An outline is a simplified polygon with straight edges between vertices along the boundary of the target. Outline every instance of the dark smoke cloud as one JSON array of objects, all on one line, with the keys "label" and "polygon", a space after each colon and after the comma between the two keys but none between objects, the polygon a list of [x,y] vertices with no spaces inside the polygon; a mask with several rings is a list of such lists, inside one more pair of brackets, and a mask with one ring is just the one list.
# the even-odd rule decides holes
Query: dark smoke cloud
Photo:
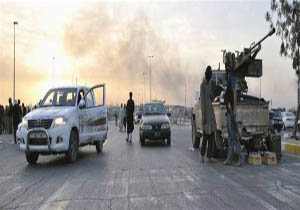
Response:
[{"label": "dark smoke cloud", "polygon": [[[105,81],[108,85],[108,99],[118,103],[127,100],[129,90],[134,90],[141,87],[142,77],[142,72],[147,72],[146,85],[149,93],[149,62],[148,55],[154,55],[152,62],[152,98],[162,99],[166,99],[168,103],[184,104],[184,85],[186,81],[194,81],[196,77],[200,84],[200,75],[195,75],[187,74],[187,69],[184,69],[176,43],[172,43],[162,37],[160,31],[154,27],[147,16],[143,11],[138,11],[132,19],[121,15],[120,10],[101,3],[87,8],[81,9],[73,19],[65,27],[64,37],[65,47],[69,54],[74,57],[80,59],[88,58],[91,62],[80,67],[80,80],[85,82],[89,81],[93,82],[98,81]],[[147,99],[150,94],[147,93]]]}]

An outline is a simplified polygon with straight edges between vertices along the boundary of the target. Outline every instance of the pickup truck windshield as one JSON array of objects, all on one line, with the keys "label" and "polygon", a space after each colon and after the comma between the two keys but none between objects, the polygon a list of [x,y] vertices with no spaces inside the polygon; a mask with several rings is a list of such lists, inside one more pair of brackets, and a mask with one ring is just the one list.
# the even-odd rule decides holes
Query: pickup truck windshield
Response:
[{"label": "pickup truck windshield", "polygon": [[39,107],[61,106],[75,106],[77,90],[76,88],[63,88],[61,89],[52,89],[48,91],[46,95],[42,101]]},{"label": "pickup truck windshield", "polygon": [[143,110],[144,115],[165,115],[166,113],[166,112],[165,108],[163,104],[155,103],[153,104],[145,104]]}]

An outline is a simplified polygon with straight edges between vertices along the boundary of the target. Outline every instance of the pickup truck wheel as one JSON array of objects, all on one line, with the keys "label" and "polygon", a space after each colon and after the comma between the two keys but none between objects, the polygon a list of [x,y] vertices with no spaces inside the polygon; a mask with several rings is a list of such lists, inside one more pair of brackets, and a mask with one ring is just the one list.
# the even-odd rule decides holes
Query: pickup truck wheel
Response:
[{"label": "pickup truck wheel", "polygon": [[27,161],[29,164],[36,164],[37,161],[39,156],[39,153],[29,152],[27,152],[25,153]]},{"label": "pickup truck wheel", "polygon": [[97,153],[101,153],[103,150],[103,142],[101,141],[97,141],[95,144],[97,152]]},{"label": "pickup truck wheel", "polygon": [[170,146],[171,144],[171,137],[168,137],[167,140],[167,145]]},{"label": "pickup truck wheel", "polygon": [[140,142],[143,147],[145,144],[145,139],[144,138],[140,136]]},{"label": "pickup truck wheel", "polygon": [[215,138],[212,143],[212,148],[213,146],[212,150],[213,154],[212,154],[214,158],[218,158],[218,151],[217,146],[215,140]]},{"label": "pickup truck wheel", "polygon": [[200,137],[197,137],[196,132],[196,128],[195,123],[193,123],[192,128],[192,139],[193,147],[195,148],[199,148],[200,142]]},{"label": "pickup truck wheel", "polygon": [[69,146],[68,150],[66,154],[67,161],[70,163],[74,162],[77,158],[78,150],[78,136],[76,132],[77,131],[72,130],[70,135]]}]

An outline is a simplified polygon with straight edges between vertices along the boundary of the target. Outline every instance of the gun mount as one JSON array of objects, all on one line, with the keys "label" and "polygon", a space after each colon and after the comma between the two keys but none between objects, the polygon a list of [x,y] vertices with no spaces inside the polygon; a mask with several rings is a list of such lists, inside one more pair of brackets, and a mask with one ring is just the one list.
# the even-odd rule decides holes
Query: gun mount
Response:
[{"label": "gun mount", "polygon": [[244,48],[243,52],[235,51],[235,53],[231,52],[227,52],[226,50],[222,50],[223,54],[223,62],[225,65],[226,71],[228,71],[232,72],[238,77],[244,78],[245,77],[254,77],[258,78],[262,76],[262,60],[260,59],[256,59],[257,54],[258,54],[261,49],[261,43],[267,38],[271,36],[275,33],[275,28],[272,28],[267,35],[266,35],[260,40],[256,43],[255,42],[251,44],[249,48]]}]

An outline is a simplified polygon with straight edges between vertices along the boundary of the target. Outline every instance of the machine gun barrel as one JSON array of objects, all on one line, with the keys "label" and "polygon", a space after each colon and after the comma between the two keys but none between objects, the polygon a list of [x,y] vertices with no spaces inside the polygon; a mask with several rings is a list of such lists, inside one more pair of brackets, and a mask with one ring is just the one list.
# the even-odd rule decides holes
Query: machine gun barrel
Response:
[{"label": "machine gun barrel", "polygon": [[276,31],[274,27],[269,31],[270,32],[266,35],[259,41],[251,47],[250,46],[249,51],[251,51],[261,44],[264,40],[270,36],[272,36],[275,32]]}]

